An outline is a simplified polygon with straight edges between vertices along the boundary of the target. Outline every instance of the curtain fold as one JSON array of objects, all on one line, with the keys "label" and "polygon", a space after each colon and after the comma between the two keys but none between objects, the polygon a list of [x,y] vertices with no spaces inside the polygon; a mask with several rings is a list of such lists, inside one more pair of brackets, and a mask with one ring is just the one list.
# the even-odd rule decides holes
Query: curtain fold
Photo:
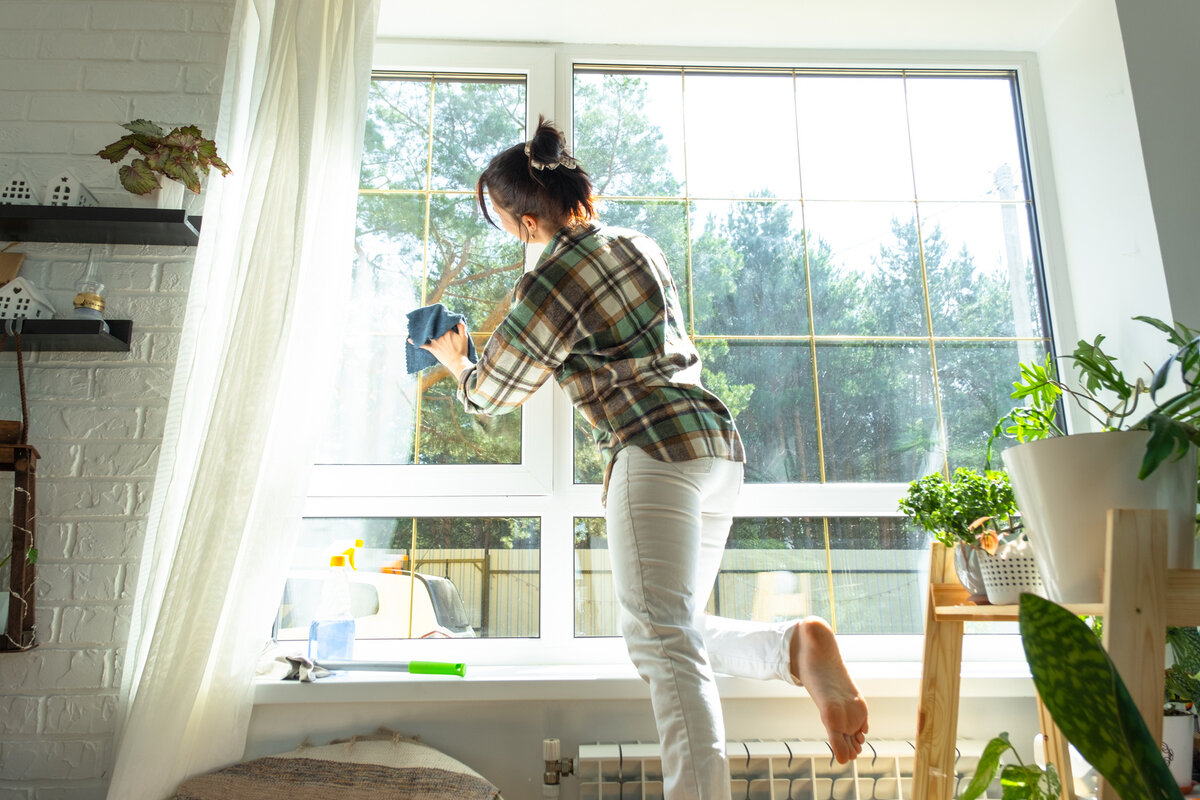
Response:
[{"label": "curtain fold", "polygon": [[129,643],[123,656],[120,718],[109,799],[137,800],[168,797],[182,779],[241,759],[252,707],[255,666],[280,597],[295,540],[313,454],[313,437],[328,401],[352,263],[356,191],[379,0],[238,0],[231,37],[216,140],[235,173],[209,185],[143,555],[139,567]]}]

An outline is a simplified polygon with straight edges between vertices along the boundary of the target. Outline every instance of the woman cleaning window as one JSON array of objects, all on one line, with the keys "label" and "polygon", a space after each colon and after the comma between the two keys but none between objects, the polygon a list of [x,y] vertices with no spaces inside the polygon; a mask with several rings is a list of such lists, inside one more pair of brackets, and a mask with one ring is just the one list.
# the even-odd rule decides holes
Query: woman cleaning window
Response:
[{"label": "woman cleaning window", "polygon": [[552,374],[590,425],[606,465],[603,490],[613,578],[622,614],[622,632],[632,660],[649,687],[662,753],[666,798],[729,798],[729,772],[724,753],[725,734],[714,672],[804,685],[816,704],[836,759],[843,764],[860,753],[867,730],[867,706],[846,670],[831,628],[818,617],[783,623],[744,622],[702,613],[718,572],[743,476],[744,447],[724,403],[700,384],[700,357],[686,332],[677,292],[660,248],[645,235],[596,223],[589,176],[567,152],[562,133],[541,119],[532,139],[495,155],[476,183],[476,198],[485,217],[525,243],[544,247],[536,266],[516,283],[511,309],[473,364],[468,357],[468,334],[463,323],[423,346],[459,380],[459,397],[469,412],[493,415],[511,411],[531,396]]}]

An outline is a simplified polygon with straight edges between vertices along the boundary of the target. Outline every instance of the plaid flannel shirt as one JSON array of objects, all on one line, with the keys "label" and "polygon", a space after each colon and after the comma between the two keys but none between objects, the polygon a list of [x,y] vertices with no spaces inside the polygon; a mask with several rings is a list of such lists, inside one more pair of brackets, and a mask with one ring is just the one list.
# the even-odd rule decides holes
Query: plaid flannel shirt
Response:
[{"label": "plaid flannel shirt", "polygon": [[552,373],[590,425],[605,463],[605,494],[613,457],[623,446],[639,446],[652,456],[668,462],[708,457],[745,461],[744,449],[732,417],[722,401],[702,387],[700,358],[686,331],[677,292],[662,251],[649,237],[632,231],[592,225],[558,231],[534,267],[515,284],[512,308],[485,345],[477,363],[460,374],[458,394],[468,412],[492,415],[506,413],[523,403]]}]

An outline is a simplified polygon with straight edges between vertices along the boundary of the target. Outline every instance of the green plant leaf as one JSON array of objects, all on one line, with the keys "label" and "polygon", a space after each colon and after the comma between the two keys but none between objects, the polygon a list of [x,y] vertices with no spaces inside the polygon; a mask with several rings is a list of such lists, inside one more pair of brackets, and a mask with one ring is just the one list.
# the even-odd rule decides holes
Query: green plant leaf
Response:
[{"label": "green plant leaf", "polygon": [[1005,766],[1001,773],[1002,800],[1043,800],[1044,796],[1040,785],[1044,774],[1042,769],[1036,765],[1011,764]]},{"label": "green plant leaf", "polygon": [[30,546],[27,551],[26,556],[27,561],[31,564],[36,564],[38,557],[38,548]]},{"label": "green plant leaf", "polygon": [[136,159],[129,165],[122,166],[119,171],[120,181],[123,187],[128,191],[134,194],[143,195],[149,193],[160,186],[158,178],[144,159]]},{"label": "green plant leaf", "polygon": [[232,171],[228,164],[214,154],[208,158],[211,166],[215,167],[220,171],[222,175],[229,175]]},{"label": "green plant leaf", "polygon": [[1012,748],[1007,731],[999,734],[986,745],[977,765],[973,778],[958,800],[974,800],[980,796],[992,782],[999,764],[999,759],[1004,752]]},{"label": "green plant leaf", "polygon": [[142,119],[138,119],[131,122],[122,124],[123,127],[133,133],[152,138],[158,138],[165,135],[165,131],[159,126],[148,120]]},{"label": "green plant leaf", "polygon": [[1076,615],[1049,601],[1031,594],[1021,595],[1019,621],[1026,657],[1039,695],[1063,734],[1092,766],[1111,783],[1118,796],[1125,798],[1157,798],[1179,800],[1179,790],[1155,742],[1109,657],[1084,623]]},{"label": "green plant leaf", "polygon": [[1162,414],[1152,413],[1146,418],[1145,422],[1151,434],[1147,444],[1142,463],[1138,475],[1139,479],[1144,479],[1155,471],[1161,463],[1173,454],[1176,460],[1186,455],[1190,442],[1187,431],[1180,423]]},{"label": "green plant leaf", "polygon": [[96,155],[113,163],[117,163],[121,161],[135,145],[134,137],[130,136],[126,136],[109,145],[103,149],[96,153]]}]

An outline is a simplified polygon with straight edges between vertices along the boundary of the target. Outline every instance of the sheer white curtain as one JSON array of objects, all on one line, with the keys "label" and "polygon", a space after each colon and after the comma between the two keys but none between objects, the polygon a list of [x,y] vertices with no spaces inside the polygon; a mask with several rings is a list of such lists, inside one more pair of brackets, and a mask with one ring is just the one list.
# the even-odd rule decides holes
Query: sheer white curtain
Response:
[{"label": "sheer white curtain", "polygon": [[238,0],[216,139],[234,174],[210,182],[143,558],[123,674],[121,713],[109,799],[134,800],[166,798],[184,777],[240,760],[249,721],[256,661],[281,593],[312,458],[312,436],[329,382],[353,253],[355,193],[379,0]]}]

